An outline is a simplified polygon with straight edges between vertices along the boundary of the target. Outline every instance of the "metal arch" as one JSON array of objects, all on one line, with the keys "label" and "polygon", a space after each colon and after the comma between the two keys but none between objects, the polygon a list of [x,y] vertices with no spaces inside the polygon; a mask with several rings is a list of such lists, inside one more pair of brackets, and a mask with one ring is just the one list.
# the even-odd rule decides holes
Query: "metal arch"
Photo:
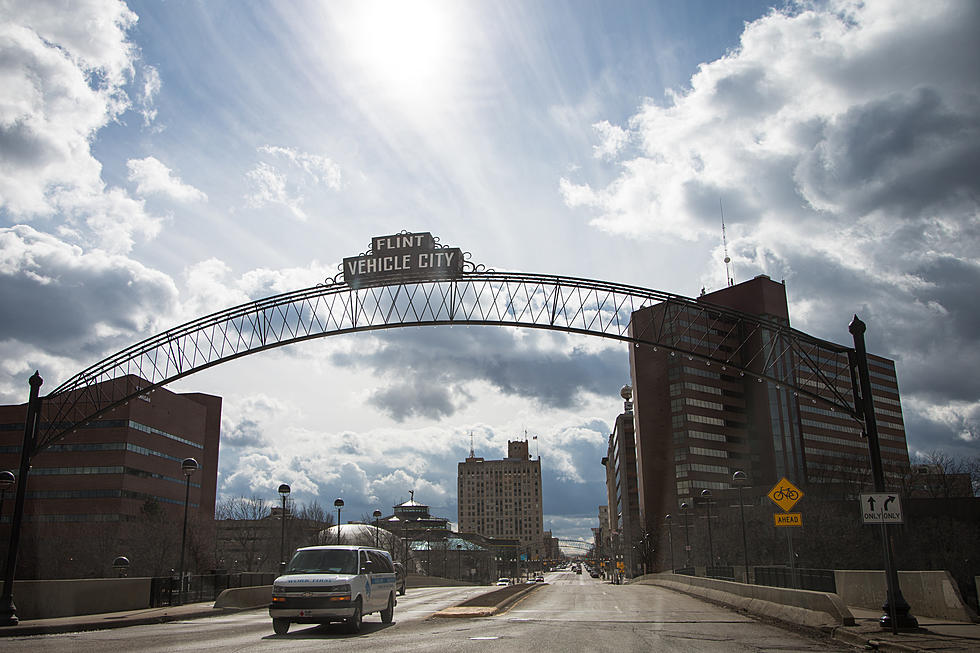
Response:
[{"label": "metal arch", "polygon": [[[859,419],[849,400],[851,378],[848,360],[849,348],[820,340],[781,324],[670,293],[633,286],[581,278],[512,272],[472,271],[452,280],[401,280],[395,283],[356,288],[336,282],[281,294],[233,307],[187,322],[135,344],[95,364],[61,384],[44,398],[42,422],[34,448],[37,452],[113,408],[175,380],[241,356],[318,337],[408,326],[451,325],[490,325],[547,329],[614,339],[700,360],[730,375],[746,375],[780,386]],[[643,325],[631,323],[634,311],[657,306]]]}]

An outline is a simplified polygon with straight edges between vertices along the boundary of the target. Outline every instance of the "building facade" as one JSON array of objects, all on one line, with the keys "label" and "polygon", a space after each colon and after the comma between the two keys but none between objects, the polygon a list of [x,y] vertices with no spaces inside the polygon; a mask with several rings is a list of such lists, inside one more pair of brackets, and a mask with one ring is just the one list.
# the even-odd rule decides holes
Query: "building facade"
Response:
[{"label": "building facade", "polygon": [[542,500],[541,459],[531,460],[527,441],[508,441],[508,456],[501,460],[488,460],[475,456],[472,450],[466,460],[458,464],[458,485],[459,529],[463,532],[474,532],[486,537],[515,539],[519,541],[525,560],[543,560],[545,553]]},{"label": "building facade", "polygon": [[[669,350],[646,347],[629,349],[633,385],[640,520],[647,531],[657,533],[666,513],[677,513],[681,503],[693,509],[705,489],[715,496],[733,492],[732,474],[744,470],[754,488],[770,487],[783,477],[813,492],[851,496],[870,484],[870,467],[867,442],[857,422],[814,401],[796,396],[791,390]],[[735,363],[752,371],[763,362],[739,359],[740,334],[735,335],[722,318],[710,331],[681,308],[660,304],[634,312],[632,328],[636,333],[654,322],[667,326],[678,350],[731,352]],[[868,355],[885,473],[896,478],[908,471],[909,461],[894,362],[881,357]],[[699,301],[767,319],[785,327],[790,324],[784,285],[763,276],[700,297]],[[755,335],[759,351],[766,342],[776,375],[785,377],[793,362],[770,330],[760,329]],[[849,398],[851,377],[840,378],[840,370],[848,370],[847,355],[842,353],[817,361]],[[812,383],[806,379],[797,379],[798,384]]]},{"label": "building facade", "polygon": [[631,401],[632,391],[631,386],[624,386],[621,391],[624,402],[623,412],[616,417],[614,428],[608,439],[607,455],[601,459],[606,471],[608,529],[605,544],[608,555],[620,563],[623,571],[629,578],[643,573],[643,554],[642,546],[645,530],[640,520],[633,405]]},{"label": "building facade", "polygon": [[[131,560],[130,574],[159,574],[177,566],[187,479],[180,466],[185,458],[195,458],[201,467],[191,475],[187,502],[189,514],[188,567],[213,553],[214,517],[222,398],[198,393],[178,394],[165,389],[157,389],[111,411],[36,454],[29,474],[17,578],[85,577],[107,574],[115,557],[123,554]],[[0,406],[0,468],[18,471],[27,405]],[[12,501],[8,501],[0,529],[1,549],[6,552]],[[147,384],[136,377],[128,377],[126,383]]]}]

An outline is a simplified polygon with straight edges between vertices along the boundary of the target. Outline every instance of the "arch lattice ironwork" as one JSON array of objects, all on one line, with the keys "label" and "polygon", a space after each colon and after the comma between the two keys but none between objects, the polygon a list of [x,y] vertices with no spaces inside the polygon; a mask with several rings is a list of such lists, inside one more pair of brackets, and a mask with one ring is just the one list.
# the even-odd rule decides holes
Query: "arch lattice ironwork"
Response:
[{"label": "arch lattice ironwork", "polygon": [[[187,322],[124,349],[68,379],[44,398],[35,451],[39,451],[117,406],[185,376],[246,355],[319,337],[399,327],[439,325],[489,325],[545,329],[609,338],[716,365],[720,373],[753,376],[860,419],[852,403],[851,349],[816,338],[782,324],[685,297],[640,287],[573,277],[475,270],[451,280],[402,280],[391,284],[354,288],[339,280],[242,304]],[[645,318],[634,323],[633,314],[644,309]]]}]

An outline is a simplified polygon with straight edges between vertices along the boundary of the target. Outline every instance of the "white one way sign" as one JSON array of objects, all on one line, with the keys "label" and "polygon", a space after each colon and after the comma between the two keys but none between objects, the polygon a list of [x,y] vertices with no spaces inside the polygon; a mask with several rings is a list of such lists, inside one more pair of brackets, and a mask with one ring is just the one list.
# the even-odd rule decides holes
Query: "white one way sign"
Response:
[{"label": "white one way sign", "polygon": [[866,524],[899,523],[904,523],[903,515],[899,495],[891,493],[876,493],[874,494],[861,494],[860,499],[862,514],[862,522]]}]

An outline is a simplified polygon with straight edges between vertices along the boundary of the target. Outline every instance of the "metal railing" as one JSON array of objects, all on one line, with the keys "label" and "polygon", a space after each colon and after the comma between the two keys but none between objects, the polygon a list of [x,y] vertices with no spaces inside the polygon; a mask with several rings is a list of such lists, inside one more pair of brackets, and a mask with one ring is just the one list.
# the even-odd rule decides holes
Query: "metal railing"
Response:
[{"label": "metal railing", "polygon": [[176,576],[157,577],[151,578],[150,593],[150,607],[172,606],[187,603],[214,601],[225,589],[271,585],[276,577],[275,573],[241,573],[227,574],[217,573],[215,574],[190,575],[184,576],[183,598],[181,599],[180,579]]}]

